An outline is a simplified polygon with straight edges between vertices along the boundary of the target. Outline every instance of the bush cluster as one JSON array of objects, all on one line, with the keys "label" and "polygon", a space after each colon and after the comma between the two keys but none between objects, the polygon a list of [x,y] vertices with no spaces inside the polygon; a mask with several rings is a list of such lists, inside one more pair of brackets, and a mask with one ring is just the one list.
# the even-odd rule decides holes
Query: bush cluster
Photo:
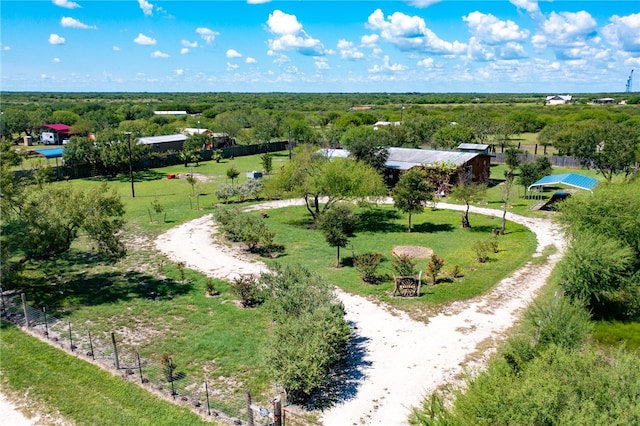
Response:
[{"label": "bush cluster", "polygon": [[264,297],[265,308],[271,313],[274,323],[273,336],[266,349],[265,359],[268,369],[273,372],[275,380],[287,390],[289,398],[294,401],[300,401],[330,381],[330,369],[341,357],[350,333],[347,323],[344,318],[344,308],[334,295],[333,286],[318,275],[300,266],[285,266],[275,265],[269,273],[262,274],[258,280],[257,286]]},{"label": "bush cluster", "polygon": [[262,181],[258,179],[251,179],[237,186],[230,184],[221,184],[215,192],[216,197],[226,203],[235,198],[241,202],[251,199],[258,199],[260,194],[262,191],[264,186]]},{"label": "bush cluster", "polygon": [[396,276],[412,276],[416,275],[416,266],[417,262],[416,259],[409,255],[405,254],[396,255],[394,254],[392,258],[392,270]]},{"label": "bush cluster", "polygon": [[369,283],[374,283],[378,281],[378,276],[376,275],[377,269],[382,261],[383,257],[381,253],[364,253],[359,255],[354,256],[353,262],[355,267],[361,273],[362,281]]},{"label": "bush cluster", "polygon": [[283,249],[274,244],[275,233],[270,230],[262,217],[255,215],[257,214],[244,213],[237,209],[220,208],[214,214],[214,220],[219,223],[221,230],[227,238],[234,242],[243,242],[251,252],[270,252]]}]

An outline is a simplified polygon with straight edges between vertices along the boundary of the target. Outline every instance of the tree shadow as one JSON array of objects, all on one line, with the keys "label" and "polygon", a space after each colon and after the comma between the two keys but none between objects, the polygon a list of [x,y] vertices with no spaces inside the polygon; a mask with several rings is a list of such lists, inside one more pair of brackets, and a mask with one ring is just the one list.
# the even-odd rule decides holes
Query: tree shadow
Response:
[{"label": "tree shadow", "polygon": [[484,233],[490,234],[493,230],[494,229],[499,228],[499,226],[481,225],[474,225],[472,224],[470,228],[466,229],[471,232]]},{"label": "tree shadow", "polygon": [[183,283],[170,279],[161,279],[141,272],[131,271],[125,273],[117,272],[106,272],[91,274],[84,271],[78,271],[67,277],[67,279],[52,283],[28,284],[23,287],[31,303],[38,307],[45,306],[55,315],[59,316],[69,312],[75,306],[93,306],[137,299],[158,300],[170,300],[178,296],[189,293],[193,288],[193,283]]},{"label": "tree shadow", "polygon": [[453,231],[455,228],[452,224],[436,224],[428,222],[423,222],[425,223],[417,224],[413,225],[413,232],[426,233],[449,232]]},{"label": "tree shadow", "polygon": [[[142,171],[134,171],[134,182],[144,182],[161,180],[166,178],[166,174],[155,170],[146,170]],[[111,182],[119,182],[123,183],[126,182],[130,182],[130,175],[127,173],[120,173],[115,177],[105,179]]]},{"label": "tree shadow", "polygon": [[367,351],[366,346],[369,340],[369,338],[360,335],[358,330],[354,323],[350,322],[351,334],[345,349],[345,354],[338,363],[333,366],[329,374],[330,380],[327,385],[313,392],[302,404],[309,410],[318,409],[323,410],[340,403],[355,398],[362,381],[366,378],[365,369],[371,366],[371,362],[363,360]]},{"label": "tree shadow", "polygon": [[358,232],[371,232],[375,233],[380,232],[401,232],[406,231],[406,227],[407,226],[393,222],[401,217],[396,209],[388,209],[370,208],[359,213],[355,231]]}]

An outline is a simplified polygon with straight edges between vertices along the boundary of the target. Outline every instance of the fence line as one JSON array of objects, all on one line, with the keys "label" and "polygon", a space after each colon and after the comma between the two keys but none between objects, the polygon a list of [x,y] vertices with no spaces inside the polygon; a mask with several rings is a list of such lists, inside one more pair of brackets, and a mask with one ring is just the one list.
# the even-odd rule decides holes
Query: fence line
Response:
[{"label": "fence line", "polygon": [[178,405],[187,407],[204,418],[235,425],[264,426],[273,424],[273,414],[271,410],[252,403],[250,395],[247,391],[243,397],[239,397],[235,402],[215,397],[218,393],[210,387],[204,371],[200,380],[162,364],[143,358],[135,348],[119,347],[117,336],[113,331],[108,337],[92,332],[89,326],[78,326],[49,314],[45,308],[39,309],[28,305],[24,293],[3,292],[0,287],[0,317],[24,329],[33,335],[43,337],[49,344],[83,359],[97,363],[111,371],[115,371],[123,379],[133,382],[150,391],[157,392],[171,399]]},{"label": "fence line", "polygon": [[[519,154],[518,157],[522,163],[533,162],[540,157],[547,157],[550,161],[553,166],[561,167],[574,168],[579,168],[583,167],[581,160],[575,157],[565,156],[550,155],[552,156],[538,155],[525,153],[523,154]],[[493,163],[505,163],[504,157],[505,157],[504,153],[497,152],[491,154]]]}]

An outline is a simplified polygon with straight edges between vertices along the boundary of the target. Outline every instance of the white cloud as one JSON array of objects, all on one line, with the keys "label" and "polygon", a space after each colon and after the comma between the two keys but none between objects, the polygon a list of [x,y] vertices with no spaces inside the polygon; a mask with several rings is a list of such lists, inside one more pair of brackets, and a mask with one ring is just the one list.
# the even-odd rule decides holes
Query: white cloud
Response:
[{"label": "white cloud", "polygon": [[303,28],[301,24],[297,21],[297,17],[294,15],[287,14],[279,10],[275,10],[271,15],[270,13],[267,23],[268,27],[271,32],[279,35],[285,35],[289,34],[293,35],[298,33]]},{"label": "white cloud", "polygon": [[591,37],[595,34],[596,26],[596,21],[587,11],[580,11],[578,12],[551,12],[548,18],[544,20],[538,33],[532,37],[532,42],[537,49],[541,50],[549,46],[556,48],[574,47],[584,45],[589,37]]},{"label": "white cloud", "polygon": [[326,59],[327,58],[315,58],[315,65],[318,70],[327,70],[331,68]]},{"label": "white cloud", "polygon": [[442,0],[407,0],[407,3],[412,6],[418,8],[426,8],[432,5],[440,2]]},{"label": "white cloud", "polygon": [[96,26],[90,26],[70,17],[63,17],[60,22],[62,27],[66,27],[80,29],[96,29]]},{"label": "white cloud", "polygon": [[294,50],[304,55],[313,56],[320,56],[326,54],[323,44],[317,39],[312,38],[304,31],[302,26],[298,21],[296,16],[284,13],[278,9],[268,16],[267,25],[270,32],[280,36],[278,39],[269,39],[269,48],[275,51],[290,50]]},{"label": "white cloud", "polygon": [[614,15],[608,20],[612,22],[603,28],[602,33],[607,41],[614,46],[627,52],[640,52],[640,13],[623,16]]},{"label": "white cloud", "polygon": [[146,45],[154,45],[158,42],[156,40],[141,33],[139,33],[139,34],[134,40],[135,44]]},{"label": "white cloud", "polygon": [[49,77],[48,75],[43,73],[44,74],[41,74],[40,78],[43,79],[48,79]]},{"label": "white cloud", "polygon": [[151,57],[156,58],[167,58],[171,56],[169,54],[159,51],[155,51],[151,53]]},{"label": "white cloud", "polygon": [[528,55],[523,46],[519,43],[514,42],[510,42],[500,47],[499,51],[499,55],[501,59],[509,60],[512,59],[518,59],[527,58]]},{"label": "white cloud", "polygon": [[337,48],[340,51],[341,59],[356,60],[364,58],[364,53],[360,52],[356,47],[353,42],[348,41],[341,38],[338,42]]},{"label": "white cloud", "polygon": [[279,53],[273,50],[269,49],[267,52],[267,55],[276,57],[273,62],[278,64],[282,64],[288,62],[290,62],[290,58],[287,55]]},{"label": "white cloud", "polygon": [[486,14],[476,11],[462,17],[463,21],[467,22],[470,30],[477,40],[491,45],[500,44],[505,42],[520,41],[525,39],[529,36],[529,31],[525,29],[520,29],[516,23],[510,20],[504,21],[500,20],[491,14]]},{"label": "white cloud", "polygon": [[430,57],[426,58],[425,58],[417,62],[417,66],[418,65],[425,68],[433,68],[434,66],[434,59]]},{"label": "white cloud", "polygon": [[184,69],[176,69],[174,72],[176,76],[180,76],[184,75]]},{"label": "white cloud", "polygon": [[252,64],[257,63],[257,60],[255,58],[251,57],[247,57],[245,60],[246,63],[248,64]]},{"label": "white cloud", "polygon": [[371,29],[379,31],[382,39],[393,44],[397,47],[402,50],[408,51],[412,50],[444,55],[459,54],[463,53],[467,50],[467,45],[458,41],[450,42],[442,40],[432,31],[427,27],[425,22],[420,16],[409,16],[400,12],[395,12],[386,19],[380,9],[376,9],[368,18],[367,26]]},{"label": "white cloud", "polygon": [[226,57],[229,58],[238,58],[242,57],[242,54],[233,49],[228,49],[226,53]]},{"label": "white cloud", "polygon": [[143,12],[144,16],[151,16],[153,15],[153,11],[154,5],[149,2],[146,0],[138,0],[138,3]]},{"label": "white cloud", "polygon": [[197,41],[191,42],[187,40],[182,40],[181,42],[182,46],[190,48],[194,48],[198,47],[198,43]]},{"label": "white cloud", "polygon": [[10,46],[2,46],[2,51],[7,51],[11,50]]},{"label": "white cloud", "polygon": [[368,69],[369,72],[374,73],[395,73],[404,71],[408,68],[404,65],[400,64],[391,64],[389,56],[385,56],[383,60],[383,64],[380,65],[376,64],[372,67]]},{"label": "white cloud", "polygon": [[61,61],[61,59],[56,57],[52,59],[52,62],[56,63],[60,63]]},{"label": "white cloud", "polygon": [[229,62],[227,62],[227,71],[230,71],[238,69],[239,66],[237,64],[233,64]]},{"label": "white cloud", "polygon": [[66,0],[53,0],[52,3],[57,6],[70,9],[80,8],[81,6],[77,3],[72,1]]},{"label": "white cloud", "polygon": [[57,34],[50,34],[49,39],[48,37],[48,42],[53,45],[58,45],[65,44],[66,40],[62,37]]},{"label": "white cloud", "polygon": [[183,55],[189,53],[189,48],[183,47],[182,49],[181,47],[180,54],[182,54]]},{"label": "white cloud", "polygon": [[120,47],[119,46],[115,46],[114,44],[113,49],[113,51],[120,51]]},{"label": "white cloud", "polygon": [[365,35],[361,37],[361,45],[364,47],[371,48],[375,47],[379,40],[380,36],[377,34],[373,34],[369,35]]},{"label": "white cloud", "polygon": [[219,33],[212,30],[208,28],[202,27],[200,27],[196,29],[196,31],[207,44],[210,44],[214,42],[216,37]]},{"label": "white cloud", "polygon": [[541,17],[540,9],[537,0],[509,0],[511,3],[520,9],[523,9],[529,13],[534,19]]},{"label": "white cloud", "polygon": [[271,2],[271,0],[247,0],[247,3],[250,4],[262,4]]}]

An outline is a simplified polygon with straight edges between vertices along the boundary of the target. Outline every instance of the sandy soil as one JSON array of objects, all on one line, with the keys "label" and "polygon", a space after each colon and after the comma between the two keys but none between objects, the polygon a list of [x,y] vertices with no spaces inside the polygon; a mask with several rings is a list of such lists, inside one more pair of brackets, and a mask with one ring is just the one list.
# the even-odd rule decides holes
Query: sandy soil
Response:
[{"label": "sandy soil", "polygon": [[18,409],[16,405],[8,399],[8,397],[0,393],[0,425],[13,426],[28,426],[36,424],[36,419],[28,420]]},{"label": "sandy soil", "polygon": [[[537,237],[537,257],[547,245],[557,246],[557,251],[542,265],[527,265],[502,281],[489,293],[472,300],[450,304],[440,314],[429,319],[428,324],[414,321],[405,314],[370,301],[362,297],[337,291],[338,296],[346,307],[346,319],[353,324],[354,336],[363,350],[357,375],[363,378],[355,383],[352,396],[324,412],[322,418],[325,425],[405,425],[412,407],[420,406],[423,397],[438,387],[459,380],[461,372],[481,368],[506,331],[517,319],[521,311],[533,298],[537,290],[542,287],[565,249],[560,230],[548,220],[529,218],[507,213],[507,219],[530,227]],[[266,269],[265,265],[247,258],[210,238],[215,229],[209,214],[200,218],[171,229],[156,240],[156,247],[174,260],[185,262],[189,267],[218,278],[229,279],[243,273],[257,273]],[[264,203],[253,206],[252,211],[300,204],[299,199]],[[472,207],[470,211],[502,218],[502,211]],[[438,208],[462,210],[464,206],[439,203]]]}]

